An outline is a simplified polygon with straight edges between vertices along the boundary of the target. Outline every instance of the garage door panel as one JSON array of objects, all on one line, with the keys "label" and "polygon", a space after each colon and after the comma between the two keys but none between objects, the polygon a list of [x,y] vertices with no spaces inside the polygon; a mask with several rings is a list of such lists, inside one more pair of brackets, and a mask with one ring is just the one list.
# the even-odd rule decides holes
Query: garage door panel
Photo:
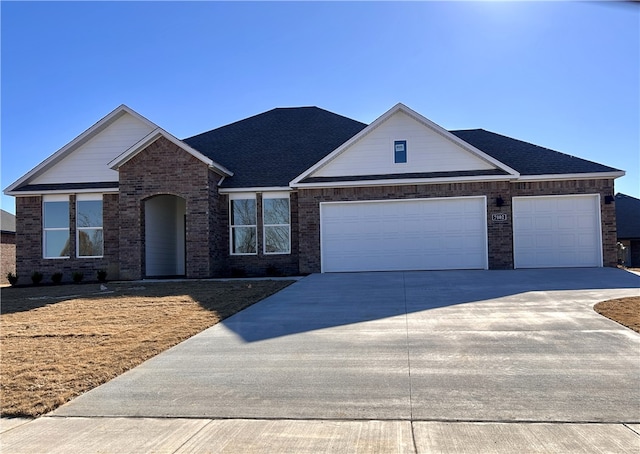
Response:
[{"label": "garage door panel", "polygon": [[[322,228],[321,241],[323,271],[372,271],[395,270],[460,269],[483,269],[487,267],[486,239],[486,211],[484,198],[475,198],[401,200],[391,201],[328,203],[321,205]],[[354,221],[346,231],[341,228],[341,217],[348,212]],[[349,244],[344,244],[347,237]]]},{"label": "garage door panel", "polygon": [[572,196],[517,197],[513,199],[514,258],[515,268],[602,266],[599,212],[599,199],[597,195],[570,195]]}]

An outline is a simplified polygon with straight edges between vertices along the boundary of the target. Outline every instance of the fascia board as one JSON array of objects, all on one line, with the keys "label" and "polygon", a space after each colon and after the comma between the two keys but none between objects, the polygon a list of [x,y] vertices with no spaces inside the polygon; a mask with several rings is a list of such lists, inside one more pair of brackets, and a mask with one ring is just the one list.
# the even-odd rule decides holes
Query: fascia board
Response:
[{"label": "fascia board", "polygon": [[401,110],[406,114],[412,117],[417,121],[423,124],[445,138],[475,155],[479,158],[491,164],[513,176],[520,176],[519,172],[470,144],[456,136],[450,132],[413,110],[402,104],[399,104]]},{"label": "fascia board", "polygon": [[128,107],[122,104],[64,146],[43,161],[9,186],[4,191],[8,196],[14,189],[24,184],[31,179],[40,174],[62,159],[103,130],[109,125],[126,113],[127,113],[139,119],[154,128],[158,127]]},{"label": "fascia board", "polygon": [[157,126],[156,128],[109,163],[107,164],[111,169],[116,170],[131,159],[146,147],[162,136],[184,150],[216,171],[226,177],[232,176],[234,174],[223,166],[213,161],[163,129]]},{"label": "fascia board", "polygon": [[346,187],[394,186],[436,184],[443,183],[477,182],[494,181],[517,181],[517,177],[509,175],[489,176],[463,177],[454,177],[401,179],[358,180],[335,182],[309,183],[302,183],[292,184],[292,188],[323,188]]},{"label": "fascia board", "polygon": [[291,192],[292,188],[288,186],[282,187],[256,187],[234,188],[220,188],[218,192],[221,194],[227,194],[249,192]]},{"label": "fascia board", "polygon": [[374,130],[383,123],[390,117],[398,112],[402,112],[413,118],[435,132],[483,160],[515,177],[520,176],[517,171],[468,143],[401,103],[398,103],[373,122],[328,155],[291,181],[290,185],[294,186],[337,157],[356,142],[360,140]]},{"label": "fascia board", "polygon": [[64,189],[32,191],[23,191],[5,192],[6,195],[17,197],[38,195],[49,194],[69,194],[92,193],[118,193],[120,189],[116,188],[92,188],[88,189]]},{"label": "fascia board", "polygon": [[530,175],[522,175],[516,180],[521,181],[539,181],[562,180],[591,179],[615,179],[623,176],[627,173],[624,171],[614,171],[612,172],[599,172],[585,173],[563,174]]}]

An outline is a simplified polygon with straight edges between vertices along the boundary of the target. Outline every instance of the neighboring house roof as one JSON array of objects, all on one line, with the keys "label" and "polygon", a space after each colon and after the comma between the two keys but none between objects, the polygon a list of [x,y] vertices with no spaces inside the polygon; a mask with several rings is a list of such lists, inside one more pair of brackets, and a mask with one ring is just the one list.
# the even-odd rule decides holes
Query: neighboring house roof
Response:
[{"label": "neighboring house roof", "polygon": [[618,239],[640,239],[640,199],[635,198],[621,193],[615,195],[616,220],[617,226],[617,235]]},{"label": "neighboring house roof", "polygon": [[9,233],[16,233],[16,219],[14,215],[4,210],[0,210],[0,230],[4,233],[8,232]]},{"label": "neighboring house roof", "polygon": [[331,152],[368,125],[317,107],[299,107],[297,108],[277,108],[228,125],[182,140],[187,144],[233,171],[235,176],[225,179],[221,187],[226,188],[275,187],[288,187],[291,180]]}]

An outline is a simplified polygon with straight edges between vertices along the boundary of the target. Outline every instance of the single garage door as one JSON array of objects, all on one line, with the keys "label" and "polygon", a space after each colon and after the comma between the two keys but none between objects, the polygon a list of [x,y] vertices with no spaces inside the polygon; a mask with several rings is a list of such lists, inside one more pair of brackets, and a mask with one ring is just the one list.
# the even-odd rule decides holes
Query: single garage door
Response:
[{"label": "single garage door", "polygon": [[564,267],[591,267],[602,266],[602,251],[599,200],[599,195],[584,195],[528,197],[513,197],[514,260],[515,268]]},{"label": "single garage door", "polygon": [[359,202],[333,202],[321,203],[321,256],[323,272],[410,270],[477,269],[487,269],[486,197],[466,197],[461,198],[394,200]]}]

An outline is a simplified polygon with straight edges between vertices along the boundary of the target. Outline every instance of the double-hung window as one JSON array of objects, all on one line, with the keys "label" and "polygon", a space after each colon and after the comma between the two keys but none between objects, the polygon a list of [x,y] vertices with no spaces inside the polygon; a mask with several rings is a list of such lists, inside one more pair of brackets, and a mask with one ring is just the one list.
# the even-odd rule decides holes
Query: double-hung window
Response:
[{"label": "double-hung window", "polygon": [[265,193],[263,196],[263,216],[264,254],[289,254],[291,249],[290,234],[290,202],[288,193],[275,193],[271,194]]},{"label": "double-hung window", "polygon": [[231,254],[238,255],[257,254],[257,225],[256,198],[255,194],[233,194],[230,198],[230,242]]},{"label": "double-hung window", "polygon": [[104,253],[103,238],[103,206],[102,195],[98,194],[80,194],[77,196],[76,209],[76,233],[77,257],[102,257]]},{"label": "double-hung window", "polygon": [[66,195],[49,195],[44,197],[43,202],[43,258],[68,258],[70,254],[69,211],[69,197]]}]

